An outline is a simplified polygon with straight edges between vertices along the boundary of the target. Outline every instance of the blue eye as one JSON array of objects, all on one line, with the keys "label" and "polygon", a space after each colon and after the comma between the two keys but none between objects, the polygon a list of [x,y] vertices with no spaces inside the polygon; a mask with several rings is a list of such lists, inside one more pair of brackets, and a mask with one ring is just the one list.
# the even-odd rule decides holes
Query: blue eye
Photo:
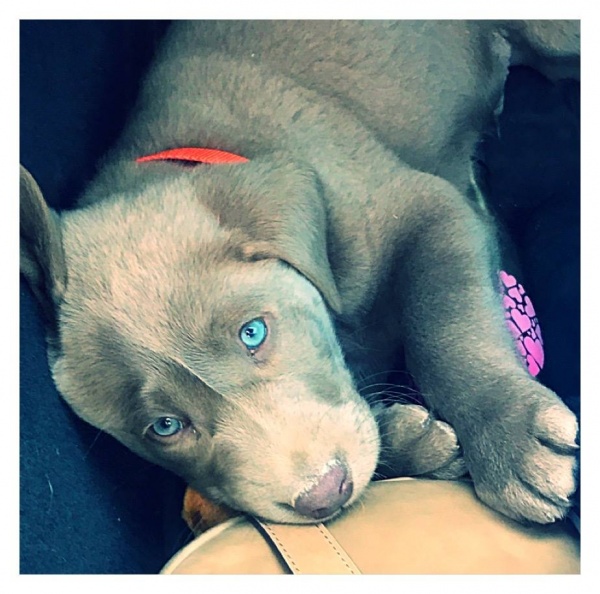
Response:
[{"label": "blue eye", "polygon": [[248,322],[241,327],[239,335],[242,342],[249,350],[254,350],[260,347],[264,342],[267,336],[268,332],[267,326],[263,318],[257,318]]},{"label": "blue eye", "polygon": [[182,421],[176,418],[170,417],[159,417],[151,426],[152,431],[159,437],[172,437],[181,431],[185,427]]}]

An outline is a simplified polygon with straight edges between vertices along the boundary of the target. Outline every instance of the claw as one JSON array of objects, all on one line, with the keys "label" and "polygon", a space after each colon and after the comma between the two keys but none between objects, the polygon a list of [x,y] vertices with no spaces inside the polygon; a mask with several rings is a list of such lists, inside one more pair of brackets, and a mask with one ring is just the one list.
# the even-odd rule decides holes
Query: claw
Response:
[{"label": "claw", "polygon": [[536,415],[535,424],[535,434],[542,443],[549,445],[556,449],[570,451],[577,451],[579,448],[577,441],[579,430],[578,424],[575,415],[567,408],[562,404],[549,407],[541,411]]}]

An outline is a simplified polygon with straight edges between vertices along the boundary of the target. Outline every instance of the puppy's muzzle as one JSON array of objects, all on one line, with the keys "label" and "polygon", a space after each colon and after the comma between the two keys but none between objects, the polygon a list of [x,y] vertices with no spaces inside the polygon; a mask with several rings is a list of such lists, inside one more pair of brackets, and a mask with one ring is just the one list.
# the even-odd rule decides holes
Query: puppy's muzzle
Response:
[{"label": "puppy's muzzle", "polygon": [[295,497],[292,507],[299,514],[306,517],[319,520],[329,517],[339,510],[351,497],[353,490],[353,483],[347,466],[339,460],[334,460],[327,465],[327,469],[309,487],[302,491]]}]

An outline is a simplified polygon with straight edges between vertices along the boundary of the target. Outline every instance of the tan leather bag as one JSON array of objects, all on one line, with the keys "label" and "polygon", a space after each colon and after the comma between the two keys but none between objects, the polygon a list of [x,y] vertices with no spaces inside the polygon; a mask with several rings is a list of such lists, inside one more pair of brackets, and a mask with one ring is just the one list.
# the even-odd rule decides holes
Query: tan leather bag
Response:
[{"label": "tan leather bag", "polygon": [[162,570],[163,574],[486,574],[575,574],[580,572],[579,545],[576,532],[566,521],[548,526],[522,526],[497,514],[477,500],[470,483],[406,479],[373,482],[363,499],[346,513],[325,524],[302,526],[265,523],[243,516],[231,519],[201,535],[175,555]]}]

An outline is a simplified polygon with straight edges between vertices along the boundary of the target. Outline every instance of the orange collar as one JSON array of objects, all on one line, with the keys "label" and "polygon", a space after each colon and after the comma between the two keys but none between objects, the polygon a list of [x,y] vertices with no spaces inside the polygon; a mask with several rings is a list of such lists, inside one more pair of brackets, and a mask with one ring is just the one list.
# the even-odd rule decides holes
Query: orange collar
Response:
[{"label": "orange collar", "polygon": [[247,158],[228,152],[216,149],[189,147],[182,147],[163,151],[153,154],[137,158],[135,162],[140,163],[158,160],[173,160],[199,163],[210,164],[227,164],[244,163],[249,161]]}]

